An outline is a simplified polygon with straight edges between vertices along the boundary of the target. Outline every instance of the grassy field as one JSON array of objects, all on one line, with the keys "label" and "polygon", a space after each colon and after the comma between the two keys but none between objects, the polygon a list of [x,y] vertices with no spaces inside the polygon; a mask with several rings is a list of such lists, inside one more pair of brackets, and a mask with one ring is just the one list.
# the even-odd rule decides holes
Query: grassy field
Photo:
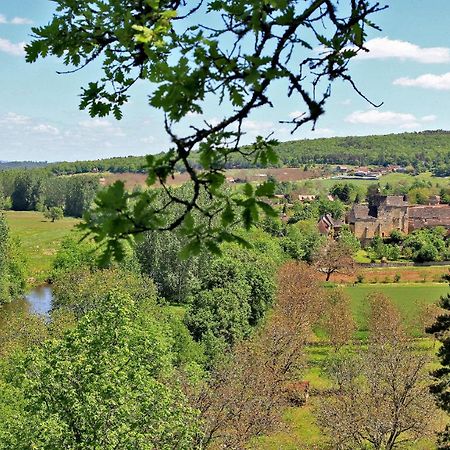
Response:
[{"label": "grassy field", "polygon": [[406,284],[398,283],[394,284],[355,285],[346,287],[345,291],[351,296],[353,314],[358,326],[358,337],[365,337],[367,330],[367,318],[369,314],[369,303],[366,298],[370,293],[379,292],[385,294],[391,299],[400,312],[405,322],[406,326],[414,328],[414,322],[420,313],[422,306],[428,304],[435,302],[442,296],[450,292],[448,285],[440,283]]},{"label": "grassy field", "polygon": [[37,212],[21,212],[7,211],[6,215],[12,236],[20,240],[23,251],[27,259],[29,268],[29,276],[37,281],[43,281],[46,277],[51,267],[52,261],[60,243],[71,231],[79,221],[77,219],[67,218],[53,223],[49,220],[45,219],[41,213]]}]

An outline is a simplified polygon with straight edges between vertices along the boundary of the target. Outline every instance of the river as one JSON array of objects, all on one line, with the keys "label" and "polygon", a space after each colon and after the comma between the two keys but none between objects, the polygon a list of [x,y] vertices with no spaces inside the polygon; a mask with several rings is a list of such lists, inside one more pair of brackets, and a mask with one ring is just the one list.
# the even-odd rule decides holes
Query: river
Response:
[{"label": "river", "polygon": [[11,302],[2,306],[5,310],[14,312],[15,311],[22,311],[27,310],[32,313],[41,315],[45,317],[48,317],[51,310],[53,297],[51,285],[43,285],[34,288],[30,291],[22,298]]}]

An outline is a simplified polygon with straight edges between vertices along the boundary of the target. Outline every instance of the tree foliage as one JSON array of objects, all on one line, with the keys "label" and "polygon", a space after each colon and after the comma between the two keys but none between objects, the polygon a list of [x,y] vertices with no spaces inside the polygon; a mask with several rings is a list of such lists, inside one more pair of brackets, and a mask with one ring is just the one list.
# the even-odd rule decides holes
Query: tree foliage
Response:
[{"label": "tree foliage", "polygon": [[186,323],[194,338],[204,344],[207,355],[212,360],[223,356],[224,351],[232,347],[240,341],[250,336],[253,329],[261,320],[269,308],[273,304],[275,292],[275,282],[274,275],[278,262],[272,255],[265,255],[255,250],[243,249],[234,245],[229,245],[224,251],[224,255],[211,260],[207,269],[202,273],[198,275],[197,283],[189,300],[190,304],[186,317]]},{"label": "tree foliage", "polygon": [[44,213],[44,217],[54,222],[58,220],[60,220],[64,217],[64,213],[62,208],[58,207],[53,207],[45,209]]},{"label": "tree foliage", "polygon": [[[87,217],[86,229],[107,243],[107,253],[120,256],[116,241],[146,230],[172,230],[184,224],[184,232],[194,241],[225,241],[231,239],[227,228],[238,216],[247,228],[257,221],[261,210],[267,213],[271,210],[259,199],[273,193],[273,183],[266,183],[255,189],[248,183],[242,196],[222,195],[219,190],[225,181],[223,169],[230,156],[239,153],[254,161],[264,164],[276,162],[275,141],[259,137],[247,150],[240,147],[244,120],[256,109],[273,105],[269,92],[274,83],[285,83],[287,95],[301,101],[305,112],[290,122],[294,130],[308,122],[315,123],[323,113],[333,81],[344,80],[356,87],[348,71],[348,63],[364,46],[367,27],[376,27],[370,20],[374,13],[383,9],[378,3],[366,0],[349,0],[344,6],[333,0],[315,0],[301,7],[294,0],[252,1],[235,0],[231,2],[219,0],[193,3],[167,0],[136,3],[130,0],[112,1],[81,1],[57,0],[56,12],[48,26],[32,28],[36,38],[26,47],[27,61],[34,62],[40,57],[55,55],[74,70],[79,70],[96,60],[101,61],[102,76],[82,89],[80,108],[89,110],[91,117],[102,117],[112,114],[119,120],[122,116],[122,108],[128,101],[131,89],[139,80],[149,82],[149,104],[164,113],[166,131],[172,143],[171,149],[163,155],[146,157],[149,186],[159,182],[168,195],[166,205],[156,207],[152,192],[129,194],[120,181],[98,198],[96,211]],[[224,114],[217,123],[208,123],[190,128],[191,134],[179,137],[178,126],[192,113],[203,113],[205,105],[212,98],[220,104]],[[166,182],[181,164],[194,184],[189,199],[180,198],[169,190]],[[195,210],[206,218],[221,217],[221,223],[197,224],[190,213]],[[178,216],[168,221],[165,212],[173,203],[181,206]],[[207,208],[200,206],[198,201],[203,191],[214,200]],[[189,159],[195,149],[202,171],[196,170]],[[204,25],[204,14],[208,14],[209,27]]]},{"label": "tree foliage", "polygon": [[82,318],[75,329],[69,332],[61,339],[50,341],[28,353],[16,368],[12,367],[5,377],[0,376],[0,412],[5,406],[5,401],[16,395],[10,407],[14,411],[2,417],[0,425],[0,449],[11,450],[68,448],[66,449],[113,449],[122,448],[145,449],[192,449],[198,434],[197,414],[188,404],[173,379],[173,356],[170,330],[153,315],[147,307],[133,301],[129,296],[112,292],[97,307]]},{"label": "tree foliage", "polygon": [[14,240],[10,237],[9,228],[4,216],[0,211],[0,305],[18,296],[23,293],[25,286],[25,275],[26,263],[21,252],[20,243]]}]

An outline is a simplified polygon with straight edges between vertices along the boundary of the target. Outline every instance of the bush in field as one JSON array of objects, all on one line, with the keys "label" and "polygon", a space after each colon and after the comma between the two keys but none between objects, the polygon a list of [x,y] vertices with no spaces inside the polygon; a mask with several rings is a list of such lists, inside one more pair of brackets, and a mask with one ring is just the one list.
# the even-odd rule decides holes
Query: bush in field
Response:
[{"label": "bush in field", "polygon": [[52,207],[50,208],[46,208],[43,213],[45,218],[49,219],[53,222],[60,220],[64,217],[64,212],[62,208],[58,207]]}]

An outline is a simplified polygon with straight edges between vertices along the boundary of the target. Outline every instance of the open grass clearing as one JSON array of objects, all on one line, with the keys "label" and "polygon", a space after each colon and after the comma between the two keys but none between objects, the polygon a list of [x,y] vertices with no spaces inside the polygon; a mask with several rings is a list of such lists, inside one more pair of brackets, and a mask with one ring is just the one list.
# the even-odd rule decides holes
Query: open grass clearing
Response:
[{"label": "open grass clearing", "polygon": [[50,270],[55,255],[62,240],[72,231],[79,220],[72,218],[65,218],[59,221],[53,222],[44,218],[43,214],[38,212],[24,212],[8,211],[5,213],[12,237],[20,240],[21,246],[28,263],[29,277],[37,282],[44,281]]},{"label": "open grass clearing", "polygon": [[401,283],[396,283],[394,284],[361,284],[345,287],[345,292],[350,295],[353,314],[357,323],[358,331],[357,333],[359,338],[364,338],[367,333],[367,323],[369,315],[369,306],[368,295],[375,292],[379,292],[391,298],[394,304],[398,309],[407,327],[415,328],[415,322],[420,314],[423,305],[434,303],[438,301],[440,297],[450,292],[448,284],[436,283],[411,284]]}]

